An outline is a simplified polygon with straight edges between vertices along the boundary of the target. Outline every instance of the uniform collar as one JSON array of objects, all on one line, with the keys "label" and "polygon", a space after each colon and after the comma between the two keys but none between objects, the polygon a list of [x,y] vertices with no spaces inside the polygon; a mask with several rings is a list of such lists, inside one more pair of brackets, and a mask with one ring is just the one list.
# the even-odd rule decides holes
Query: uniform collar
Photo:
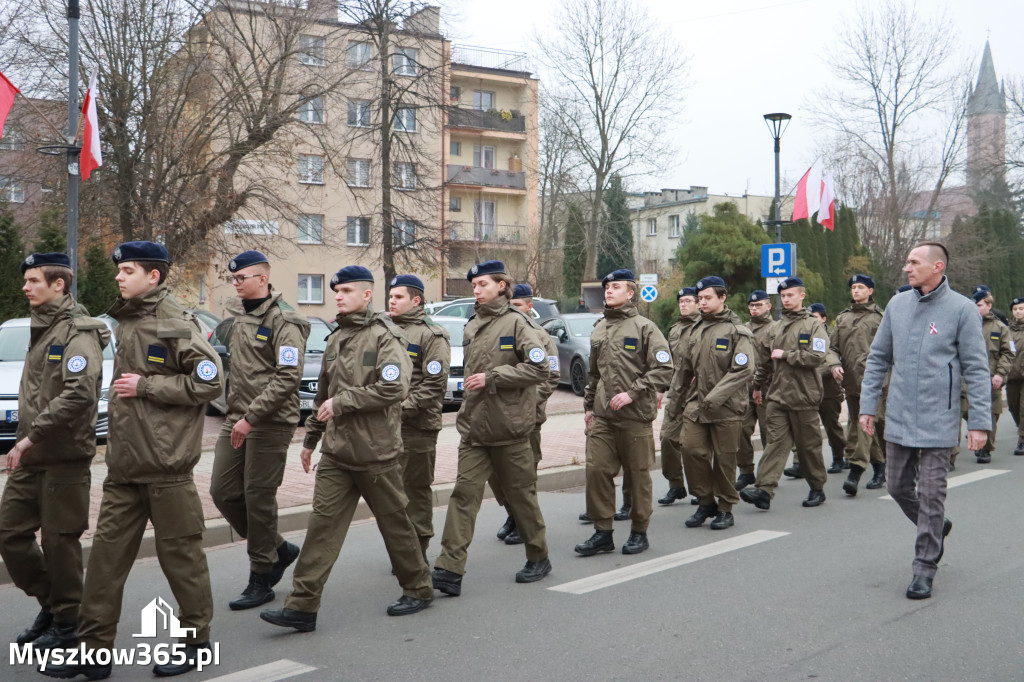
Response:
[{"label": "uniform collar", "polygon": [[489,302],[475,305],[475,312],[478,317],[498,317],[512,307],[508,299],[504,295],[500,295]]},{"label": "uniform collar", "polygon": [[782,313],[783,317],[791,321],[810,317],[810,312],[808,308],[802,308],[796,311],[783,309]]},{"label": "uniform collar", "polygon": [[858,303],[851,301],[851,310],[856,311],[871,311],[877,309],[877,307],[874,302],[870,297],[866,303]]},{"label": "uniform collar", "polygon": [[403,327],[423,321],[426,316],[425,308],[422,305],[414,306],[414,307],[402,314],[393,316],[391,318],[393,322]]},{"label": "uniform collar", "polygon": [[636,316],[638,315],[638,310],[635,304],[628,302],[617,308],[612,308],[605,305],[604,312],[605,319],[623,319]]},{"label": "uniform collar", "polygon": [[701,318],[703,322],[708,323],[725,322],[732,321],[736,317],[729,307],[725,306],[719,313],[707,314],[701,313]]},{"label": "uniform collar", "polygon": [[153,289],[145,293],[129,299],[124,299],[121,295],[109,310],[108,314],[116,319],[153,313],[163,301],[169,293],[166,284],[160,284]]},{"label": "uniform collar", "polygon": [[243,299],[235,298],[227,303],[226,307],[230,313],[237,316],[246,314],[261,317],[274,305],[281,299],[282,294],[276,293],[271,289],[270,297],[261,300],[261,304],[248,313],[245,309],[245,305]]},{"label": "uniform collar", "polygon": [[680,314],[677,321],[684,326],[694,325],[700,319],[701,315],[700,312],[697,312],[689,315],[684,315]]},{"label": "uniform collar", "polygon": [[1018,321],[1014,319],[1010,321],[1009,325],[1008,325],[1011,330],[1015,331],[1019,331],[1024,330],[1024,321]]},{"label": "uniform collar", "polygon": [[363,310],[347,314],[340,314],[335,318],[340,328],[356,328],[368,326],[372,323],[376,316],[372,308],[372,303]]},{"label": "uniform collar", "polygon": [[32,329],[43,329],[51,327],[55,321],[66,315],[77,305],[72,296],[65,294],[51,301],[37,307],[31,309],[30,316],[30,325]]}]

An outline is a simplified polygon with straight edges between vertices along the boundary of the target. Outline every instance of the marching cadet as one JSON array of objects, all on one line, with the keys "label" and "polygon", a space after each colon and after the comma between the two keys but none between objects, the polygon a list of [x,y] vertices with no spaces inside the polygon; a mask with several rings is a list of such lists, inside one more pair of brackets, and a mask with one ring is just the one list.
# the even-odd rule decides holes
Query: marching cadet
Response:
[{"label": "marching cadet", "polygon": [[[982,329],[987,348],[990,367],[992,390],[992,426],[984,447],[974,452],[978,463],[990,463],[995,444],[998,418],[1002,411],[1002,387],[1014,362],[1015,352],[1010,348],[1011,336],[1010,329],[992,313],[994,299],[987,285],[979,285],[972,295],[982,319]],[[962,394],[962,414],[965,421],[968,417],[967,412],[966,387]],[[951,460],[953,464],[959,452],[959,446],[954,450]]]},{"label": "marching cadet", "polygon": [[401,405],[409,392],[412,364],[407,351],[408,339],[391,319],[372,310],[374,276],[366,267],[351,265],[341,268],[330,280],[338,311],[336,329],[328,336],[314,404],[315,413],[306,418],[306,432],[300,456],[303,469],[309,473],[313,451],[323,438],[320,459],[316,467],[313,507],[306,536],[293,573],[293,590],[282,609],[262,609],[261,620],[303,632],[315,631],[324,586],[340,553],[360,497],[366,500],[380,531],[403,595],[386,609],[389,616],[404,616],[422,611],[433,600],[428,571],[416,533],[405,511],[408,501],[403,490],[401,466]]},{"label": "marching cadet", "polygon": [[426,562],[426,551],[433,534],[433,484],[437,440],[442,424],[441,412],[447,386],[451,354],[447,329],[429,319],[423,307],[424,285],[419,276],[404,274],[392,278],[389,294],[389,311],[391,320],[401,328],[408,340],[407,350],[412,366],[409,393],[402,403],[402,453],[400,457],[403,485],[408,501],[406,512],[417,535]]},{"label": "marching cadet", "polygon": [[[534,459],[534,467],[536,471],[542,458],[541,441],[541,427],[547,419],[546,404],[550,396],[557,387],[560,377],[559,358],[557,348],[551,336],[538,325],[533,317],[533,289],[527,284],[515,284],[510,303],[526,316],[543,342],[549,366],[549,379],[537,387],[536,425],[530,435],[529,440]],[[523,540],[516,529],[515,519],[509,514],[504,525],[498,530],[497,537],[509,545],[522,544]],[[493,473],[488,482],[497,501],[501,506],[506,507],[504,491],[499,477]]]},{"label": "marching cadet", "polygon": [[[69,257],[63,253],[32,253],[21,265],[25,294],[31,308],[30,341],[19,385],[16,441],[6,458],[7,479],[0,502],[0,554],[15,586],[37,600],[41,608],[32,625],[17,637],[17,644],[33,643],[35,649],[63,648],[74,645],[83,584],[81,534],[88,527],[90,464],[96,450],[95,432],[102,381],[102,353],[111,336],[104,322],[91,317],[69,292],[74,278]],[[41,530],[41,549],[35,534]]]},{"label": "marching cadet", "polygon": [[827,476],[822,457],[818,410],[822,395],[821,367],[826,363],[828,342],[824,327],[802,306],[806,293],[802,279],[793,276],[783,281],[778,288],[783,307],[783,316],[772,328],[766,340],[766,348],[772,363],[770,385],[766,385],[767,369],[759,365],[754,378],[754,402],[763,402],[763,390],[767,388],[767,416],[769,441],[758,464],[755,487],[740,491],[740,498],[762,510],[768,510],[784,466],[794,442],[810,491],[803,503],[804,507],[817,507],[825,501],[824,487]]},{"label": "marching cadet", "polygon": [[[692,389],[689,383],[682,384],[682,392],[676,397],[675,391],[669,390],[665,396],[665,409],[659,437],[660,441],[662,474],[669,483],[668,493],[657,501],[661,505],[672,505],[676,500],[685,499],[687,495],[682,455],[679,445],[679,436],[683,423],[676,417],[687,400]],[[683,287],[677,292],[678,318],[669,331],[668,341],[673,360],[674,375],[680,371],[683,351],[691,329],[700,320],[701,314],[697,304],[697,290],[693,287]],[[672,409],[672,402],[678,403],[679,410]],[[627,482],[624,478],[623,487],[627,487]]]},{"label": "marching cadet", "polygon": [[1024,353],[1017,351],[1024,347],[1024,297],[1014,298],[1012,305],[1012,319],[1009,325],[1011,350],[1016,354],[1007,379],[1007,400],[1009,404],[1009,410],[1018,428],[1018,441],[1013,455],[1024,456],[1024,425],[1021,418],[1021,407],[1024,397]]},{"label": "marching cadet", "polygon": [[585,423],[587,430],[586,484],[587,513],[594,519],[595,533],[586,541],[576,546],[575,551],[585,557],[615,550],[612,528],[615,498],[613,478],[621,468],[629,471],[632,490],[631,533],[622,548],[623,554],[638,554],[649,548],[647,531],[652,510],[652,483],[650,468],[654,462],[653,422],[656,417],[660,391],[669,384],[673,371],[672,358],[667,341],[655,324],[640,315],[633,300],[636,294],[635,278],[631,271],[619,268],[602,279],[605,299],[604,318],[597,323],[591,337],[591,353],[588,385],[584,394]]},{"label": "marching cadet", "polygon": [[727,290],[723,278],[711,276],[700,279],[695,286],[701,310],[701,319],[692,328],[680,351],[680,368],[673,377],[672,392],[686,396],[686,402],[676,401],[671,404],[672,416],[681,421],[681,447],[686,476],[699,504],[694,514],[683,523],[690,528],[700,527],[708,518],[714,517],[710,525],[711,530],[723,530],[735,525],[731,507],[740,500],[735,487],[736,457],[742,436],[743,422],[748,410],[749,390],[752,372],[752,333],[726,305]]},{"label": "marching cadet", "polygon": [[[763,449],[767,442],[768,434],[764,401],[756,403],[753,399],[753,371],[751,375],[750,402],[751,408],[746,415],[743,426],[743,432],[737,459],[737,465],[740,472],[734,487],[739,491],[756,482],[754,471],[754,451],[752,441],[753,432],[756,424]],[[763,359],[757,354],[766,348],[764,341],[774,321],[771,316],[772,302],[768,293],[763,290],[755,290],[748,297],[748,311],[751,317],[748,326],[753,335],[754,354],[750,357],[755,363],[755,368],[766,364],[770,371],[771,361],[766,355]]]},{"label": "marching cadet", "polygon": [[283,479],[288,448],[300,417],[298,389],[302,376],[309,322],[296,312],[282,308],[281,293],[274,293],[269,282],[270,266],[265,255],[257,251],[245,251],[228,262],[229,279],[239,298],[228,303],[228,310],[233,316],[228,344],[232,372],[227,394],[227,414],[216,445],[210,492],[214,503],[239,537],[246,538],[249,560],[249,580],[241,595],[228,603],[231,610],[250,609],[275,599],[273,588],[281,579],[284,571],[298,557],[299,547],[284,540],[278,532],[277,490]]},{"label": "marching cadet", "polygon": [[509,303],[514,284],[502,261],[487,261],[473,266],[467,274],[476,301],[475,313],[467,323],[464,336],[465,396],[456,421],[460,437],[457,479],[449,501],[442,541],[442,553],[434,564],[433,587],[450,596],[460,596],[468,549],[472,540],[485,484],[494,472],[500,481],[507,505],[525,545],[527,563],[516,575],[516,583],[538,582],[551,572],[544,521],[536,494],[537,474],[529,438],[536,427],[538,387],[550,378],[549,358],[540,335],[529,318]]},{"label": "marching cadet", "polygon": [[[192,315],[176,303],[165,282],[171,262],[165,247],[152,241],[125,242],[113,250],[120,295],[108,313],[119,322],[109,405],[109,436],[105,460],[108,469],[86,576],[78,629],[79,639],[87,650],[110,649],[114,644],[125,584],[148,521],[153,523],[158,560],[179,606],[179,624],[195,633],[183,638],[185,661],[156,664],[152,671],[159,676],[179,675],[196,667],[198,649],[208,649],[213,606],[209,572],[201,541],[205,524],[202,503],[193,480],[193,470],[200,458],[205,406],[223,391],[221,362]],[[68,678],[81,673],[94,680],[110,675],[112,665],[99,663],[47,666],[44,675]]]},{"label": "marching cadet", "polygon": [[[831,369],[834,380],[841,381],[845,390],[848,410],[847,443],[845,458],[849,462],[850,472],[842,487],[848,495],[856,495],[860,479],[870,462],[873,472],[872,479],[865,485],[869,489],[879,489],[885,484],[885,462],[884,451],[877,439],[867,435],[858,426],[860,406],[860,389],[869,349],[883,316],[882,311],[873,301],[874,281],[869,275],[856,274],[848,279],[852,305],[839,314],[831,337],[830,348],[841,359],[841,366]],[[834,464],[828,473],[838,473]]]},{"label": "marching cadet", "polygon": [[[829,351],[827,364],[822,370],[822,400],[818,410],[820,420],[825,430],[832,456],[832,464],[827,473],[841,473],[845,450],[847,445],[846,436],[839,421],[845,396],[842,384],[833,375],[832,369],[840,366],[839,356]],[[826,305],[817,301],[809,306],[810,313],[820,322],[828,335],[828,322]],[[853,494],[857,494],[855,488]]]}]

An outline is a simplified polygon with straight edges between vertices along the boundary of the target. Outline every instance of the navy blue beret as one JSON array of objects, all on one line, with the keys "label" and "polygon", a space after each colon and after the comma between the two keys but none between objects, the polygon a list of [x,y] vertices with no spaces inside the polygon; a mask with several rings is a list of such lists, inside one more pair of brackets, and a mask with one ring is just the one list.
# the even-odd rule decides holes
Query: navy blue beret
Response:
[{"label": "navy blue beret", "polygon": [[258,264],[265,263],[269,263],[267,257],[261,252],[253,250],[249,250],[242,253],[229,261],[228,266],[229,271],[233,273],[239,270]]},{"label": "navy blue beret", "polygon": [[787,289],[795,287],[804,287],[805,285],[803,280],[799,277],[791,277],[782,281],[778,286],[778,291],[781,292]]},{"label": "navy blue beret", "polygon": [[505,264],[501,261],[495,259],[474,265],[467,273],[467,280],[471,282],[475,278],[484,275],[488,275],[507,274]]},{"label": "navy blue beret", "polygon": [[979,287],[974,290],[971,297],[976,303],[980,302],[990,296],[992,295],[990,291],[987,287],[983,288]]},{"label": "navy blue beret", "polygon": [[53,265],[71,268],[70,258],[67,254],[58,252],[50,252],[46,253],[32,253],[22,262],[20,268],[23,275],[27,269],[39,267],[46,265]]},{"label": "navy blue beret", "polygon": [[527,284],[516,284],[512,293],[512,299],[532,298],[534,295],[532,288]]},{"label": "navy blue beret", "polygon": [[823,315],[827,315],[827,311],[826,307],[823,303],[819,302],[814,302],[809,307],[809,312],[813,313],[817,313]]},{"label": "navy blue beret", "polygon": [[913,288],[912,286],[908,284],[904,284],[899,287],[896,291],[897,294],[909,291]]},{"label": "navy blue beret", "polygon": [[390,283],[390,288],[403,286],[418,289],[421,291],[426,290],[421,279],[414,275],[408,274],[394,276]]},{"label": "navy blue beret", "polygon": [[747,303],[751,303],[763,300],[770,300],[770,297],[766,290],[755,290],[749,295]]},{"label": "navy blue beret", "polygon": [[862,274],[855,274],[848,279],[848,287],[852,287],[853,284],[858,283],[862,284],[872,289],[876,288],[873,280],[870,276]]},{"label": "navy blue beret", "polygon": [[635,282],[634,273],[627,269],[618,269],[607,274],[602,280],[602,287],[606,288],[608,283],[614,281],[620,281]]},{"label": "navy blue beret", "polygon": [[132,241],[120,244],[112,253],[112,259],[115,264],[134,261],[156,261],[170,264],[170,258],[167,250],[163,245],[149,241]]},{"label": "navy blue beret", "polygon": [[1024,304],[1024,297],[1020,297],[1013,299],[1011,306],[1015,306],[1019,304]]},{"label": "navy blue beret", "polygon": [[725,288],[726,286],[725,282],[722,278],[715,276],[709,276],[703,278],[697,282],[694,288],[698,293],[706,288],[719,287]]},{"label": "navy blue beret", "polygon": [[696,299],[697,295],[697,290],[693,287],[682,287],[677,293],[677,301],[684,296],[688,296]]},{"label": "navy blue beret", "polygon": [[332,291],[338,285],[345,283],[356,282],[374,282],[373,274],[366,267],[355,265],[342,267],[332,278],[330,284]]}]

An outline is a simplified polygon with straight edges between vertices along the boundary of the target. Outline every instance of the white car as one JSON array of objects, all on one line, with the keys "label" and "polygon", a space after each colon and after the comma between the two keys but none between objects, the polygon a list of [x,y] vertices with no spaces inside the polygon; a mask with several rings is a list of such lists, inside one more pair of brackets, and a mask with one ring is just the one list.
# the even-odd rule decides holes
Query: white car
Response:
[{"label": "white car", "polygon": [[448,383],[443,404],[448,405],[457,405],[462,402],[464,391],[464,378],[463,331],[467,320],[461,317],[439,316],[431,315],[431,319],[445,328],[448,332],[450,337],[451,353]]}]

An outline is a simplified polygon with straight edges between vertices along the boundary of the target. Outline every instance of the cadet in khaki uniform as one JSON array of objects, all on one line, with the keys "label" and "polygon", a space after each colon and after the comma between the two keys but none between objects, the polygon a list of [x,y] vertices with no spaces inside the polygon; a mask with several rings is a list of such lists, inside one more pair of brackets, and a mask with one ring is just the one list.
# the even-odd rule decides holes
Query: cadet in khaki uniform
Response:
[{"label": "cadet in khaki uniform", "polygon": [[[699,280],[695,286],[701,310],[701,319],[692,329],[681,350],[680,367],[673,380],[672,391],[680,395],[689,393],[685,405],[678,401],[669,406],[674,418],[682,420],[681,445],[686,476],[699,503],[696,511],[684,524],[691,528],[700,527],[708,518],[715,517],[709,526],[713,530],[724,530],[734,525],[732,506],[740,500],[735,487],[736,457],[739,450],[744,418],[748,411],[749,391],[753,367],[752,333],[726,305],[727,291],[724,280],[714,275]],[[693,384],[693,391],[685,390]]]},{"label": "cadet in khaki uniform", "polygon": [[330,280],[338,310],[337,327],[328,338],[312,413],[306,420],[306,433],[300,455],[304,471],[309,472],[313,451],[323,436],[322,455],[317,465],[313,504],[307,534],[293,572],[293,590],[282,609],[263,609],[259,617],[269,623],[306,632],[314,630],[325,584],[340,553],[360,497],[364,498],[375,518],[404,595],[386,608],[389,616],[409,615],[425,609],[432,599],[428,568],[406,511],[408,500],[403,491],[401,464],[401,404],[409,392],[412,365],[407,350],[408,340],[389,317],[374,313],[370,305],[373,295],[373,274],[363,266],[345,266]]},{"label": "cadet in khaki uniform", "polygon": [[[105,459],[108,471],[87,570],[79,622],[79,638],[87,650],[112,648],[115,640],[125,582],[135,560],[148,520],[153,522],[158,560],[179,606],[178,617],[182,628],[195,628],[194,634],[184,638],[186,662],[154,665],[153,672],[159,676],[179,675],[195,668],[198,648],[208,648],[213,607],[208,567],[202,544],[204,517],[201,501],[193,480],[193,469],[199,460],[206,404],[223,391],[221,362],[192,315],[175,302],[164,282],[169,266],[168,252],[161,244],[139,241],[120,244],[113,253],[121,295],[108,312],[119,322],[109,405],[109,437]],[[95,680],[112,666],[97,665],[48,666],[46,673],[57,677],[84,674]]]},{"label": "cadet in khaki uniform", "polygon": [[[547,419],[546,404],[550,396],[557,387],[560,377],[559,359],[557,348],[551,336],[535,322],[533,315],[533,289],[527,284],[516,284],[513,289],[511,303],[530,320],[543,342],[549,366],[549,379],[537,387],[536,425],[529,438],[534,458],[534,467],[536,471],[542,458],[541,441],[541,427]],[[504,525],[498,530],[497,537],[509,545],[522,544],[523,540],[517,531],[514,518],[509,514]],[[497,475],[492,474],[488,482],[497,501],[502,507],[506,506],[504,491]]]},{"label": "cadet in khaki uniform", "polygon": [[1021,407],[1024,400],[1024,354],[1017,350],[1024,348],[1024,297],[1014,298],[1012,304],[1012,319],[1009,325],[1011,350],[1015,352],[1015,358],[1008,375],[1006,388],[1009,410],[1018,428],[1018,441],[1013,455],[1024,456],[1024,425],[1021,418],[1022,412]]},{"label": "cadet in khaki uniform", "polygon": [[[739,473],[734,487],[739,491],[756,482],[752,437],[756,424],[763,449],[767,445],[768,433],[764,400],[760,403],[753,401],[753,373],[751,374],[750,408],[744,420],[742,437],[737,458]],[[755,369],[765,364],[770,369],[772,364],[766,352],[763,359],[760,354],[766,348],[765,339],[774,321],[771,316],[772,302],[768,293],[763,290],[754,290],[749,296],[747,301],[750,320],[748,327],[753,335],[754,354],[750,357]],[[770,383],[770,375],[766,382]]]},{"label": "cadet in khaki uniform", "polygon": [[[23,368],[18,395],[18,420],[15,445],[6,456],[7,479],[0,502],[0,555],[14,584],[39,603],[41,609],[33,624],[16,638],[19,645],[32,642],[35,649],[74,646],[83,582],[81,534],[88,527],[90,464],[96,449],[95,431],[102,380],[102,352],[111,337],[105,323],[89,316],[68,292],[73,280],[69,257],[63,253],[33,253],[20,265],[25,283],[22,288],[31,306],[30,343]],[[41,549],[35,534],[41,530]]]},{"label": "cadet in khaki uniform", "polygon": [[[823,325],[801,306],[806,295],[802,279],[792,276],[779,284],[779,293],[783,306],[783,315],[768,336],[766,348],[773,363],[766,409],[770,439],[758,464],[756,486],[740,492],[741,499],[767,511],[789,454],[794,442],[810,491],[802,506],[815,508],[825,501],[824,487],[827,476],[822,458],[818,410],[822,394],[821,367],[827,362],[828,340]],[[761,401],[768,371],[759,364],[754,379],[754,401]]]},{"label": "cadet in khaki uniform", "polygon": [[274,294],[269,281],[270,266],[265,255],[257,251],[246,251],[230,261],[227,267],[238,298],[227,305],[233,317],[228,345],[232,371],[227,398],[227,415],[216,445],[210,492],[214,503],[237,534],[247,540],[250,569],[248,583],[240,596],[228,603],[232,610],[250,609],[275,599],[273,589],[300,551],[298,547],[284,540],[277,531],[278,513],[276,495],[283,478],[288,448],[300,417],[298,394],[310,325],[303,316],[281,307],[281,294]]},{"label": "cadet in khaki uniform", "polygon": [[605,297],[604,318],[597,323],[591,337],[591,353],[588,385],[584,394],[585,424],[588,431],[586,469],[587,512],[594,519],[595,533],[586,541],[576,546],[574,551],[584,556],[613,551],[614,478],[620,468],[629,470],[632,489],[631,532],[622,549],[623,554],[638,554],[649,548],[647,533],[652,507],[652,483],[650,468],[654,462],[653,422],[656,418],[660,392],[669,384],[673,373],[672,356],[666,339],[654,323],[640,315],[633,300],[637,292],[632,271],[621,269],[607,274],[602,281]]},{"label": "cadet in khaki uniform", "polygon": [[[827,473],[841,473],[847,443],[845,434],[839,421],[845,396],[842,384],[833,376],[832,369],[840,366],[839,356],[830,351],[828,355],[828,361],[821,371],[823,390],[821,403],[818,410],[820,421],[825,430],[832,456],[832,465],[828,468]],[[827,310],[823,303],[817,302],[808,307],[811,313],[823,326],[827,335],[829,334]]]},{"label": "cadet in khaki uniform", "polygon": [[[660,434],[662,475],[668,480],[670,486],[666,494],[657,501],[661,505],[672,505],[676,500],[685,499],[687,491],[681,450],[679,446],[679,435],[682,428],[682,421],[677,416],[692,390],[692,386],[688,383],[682,386],[682,392],[677,396],[675,390],[669,390],[664,397],[665,406]],[[668,341],[673,360],[674,375],[679,372],[683,350],[690,331],[701,318],[697,303],[697,293],[694,287],[684,287],[677,292],[678,318],[669,331]],[[680,406],[680,410],[672,409],[673,400]],[[622,487],[627,487],[625,478]]]},{"label": "cadet in khaki uniform", "polygon": [[[992,453],[995,448],[996,431],[998,419],[1003,409],[1002,398],[1002,388],[1014,362],[1015,354],[1010,345],[1011,341],[1009,328],[991,312],[994,300],[988,287],[980,284],[972,295],[982,319],[982,329],[986,344],[992,378],[992,427],[983,448],[974,452],[978,463],[990,463]],[[968,419],[966,395],[962,393],[962,413],[964,421]],[[959,451],[959,446],[954,450],[951,460],[954,464]]]},{"label": "cadet in khaki uniform", "polygon": [[527,563],[516,575],[516,583],[537,582],[550,573],[545,523],[538,502],[536,490],[537,473],[529,437],[536,427],[538,387],[550,379],[550,364],[541,336],[530,319],[509,303],[514,285],[501,261],[488,261],[472,266],[467,275],[476,299],[475,313],[466,325],[464,337],[465,397],[458,414],[457,427],[462,439],[459,448],[457,479],[449,501],[442,541],[442,553],[435,563],[432,585],[446,595],[460,596],[467,558],[486,482],[494,472],[499,479],[507,505],[525,545]]},{"label": "cadet in khaki uniform", "polygon": [[402,405],[402,453],[400,457],[404,490],[409,501],[405,511],[416,532],[425,561],[425,553],[433,534],[433,496],[432,487],[436,457],[436,444],[442,424],[441,412],[447,385],[451,354],[448,331],[430,319],[423,308],[424,286],[420,278],[407,274],[397,276],[391,280],[389,295],[389,311],[391,320],[402,329],[408,340],[407,353],[412,364],[410,390]]}]

